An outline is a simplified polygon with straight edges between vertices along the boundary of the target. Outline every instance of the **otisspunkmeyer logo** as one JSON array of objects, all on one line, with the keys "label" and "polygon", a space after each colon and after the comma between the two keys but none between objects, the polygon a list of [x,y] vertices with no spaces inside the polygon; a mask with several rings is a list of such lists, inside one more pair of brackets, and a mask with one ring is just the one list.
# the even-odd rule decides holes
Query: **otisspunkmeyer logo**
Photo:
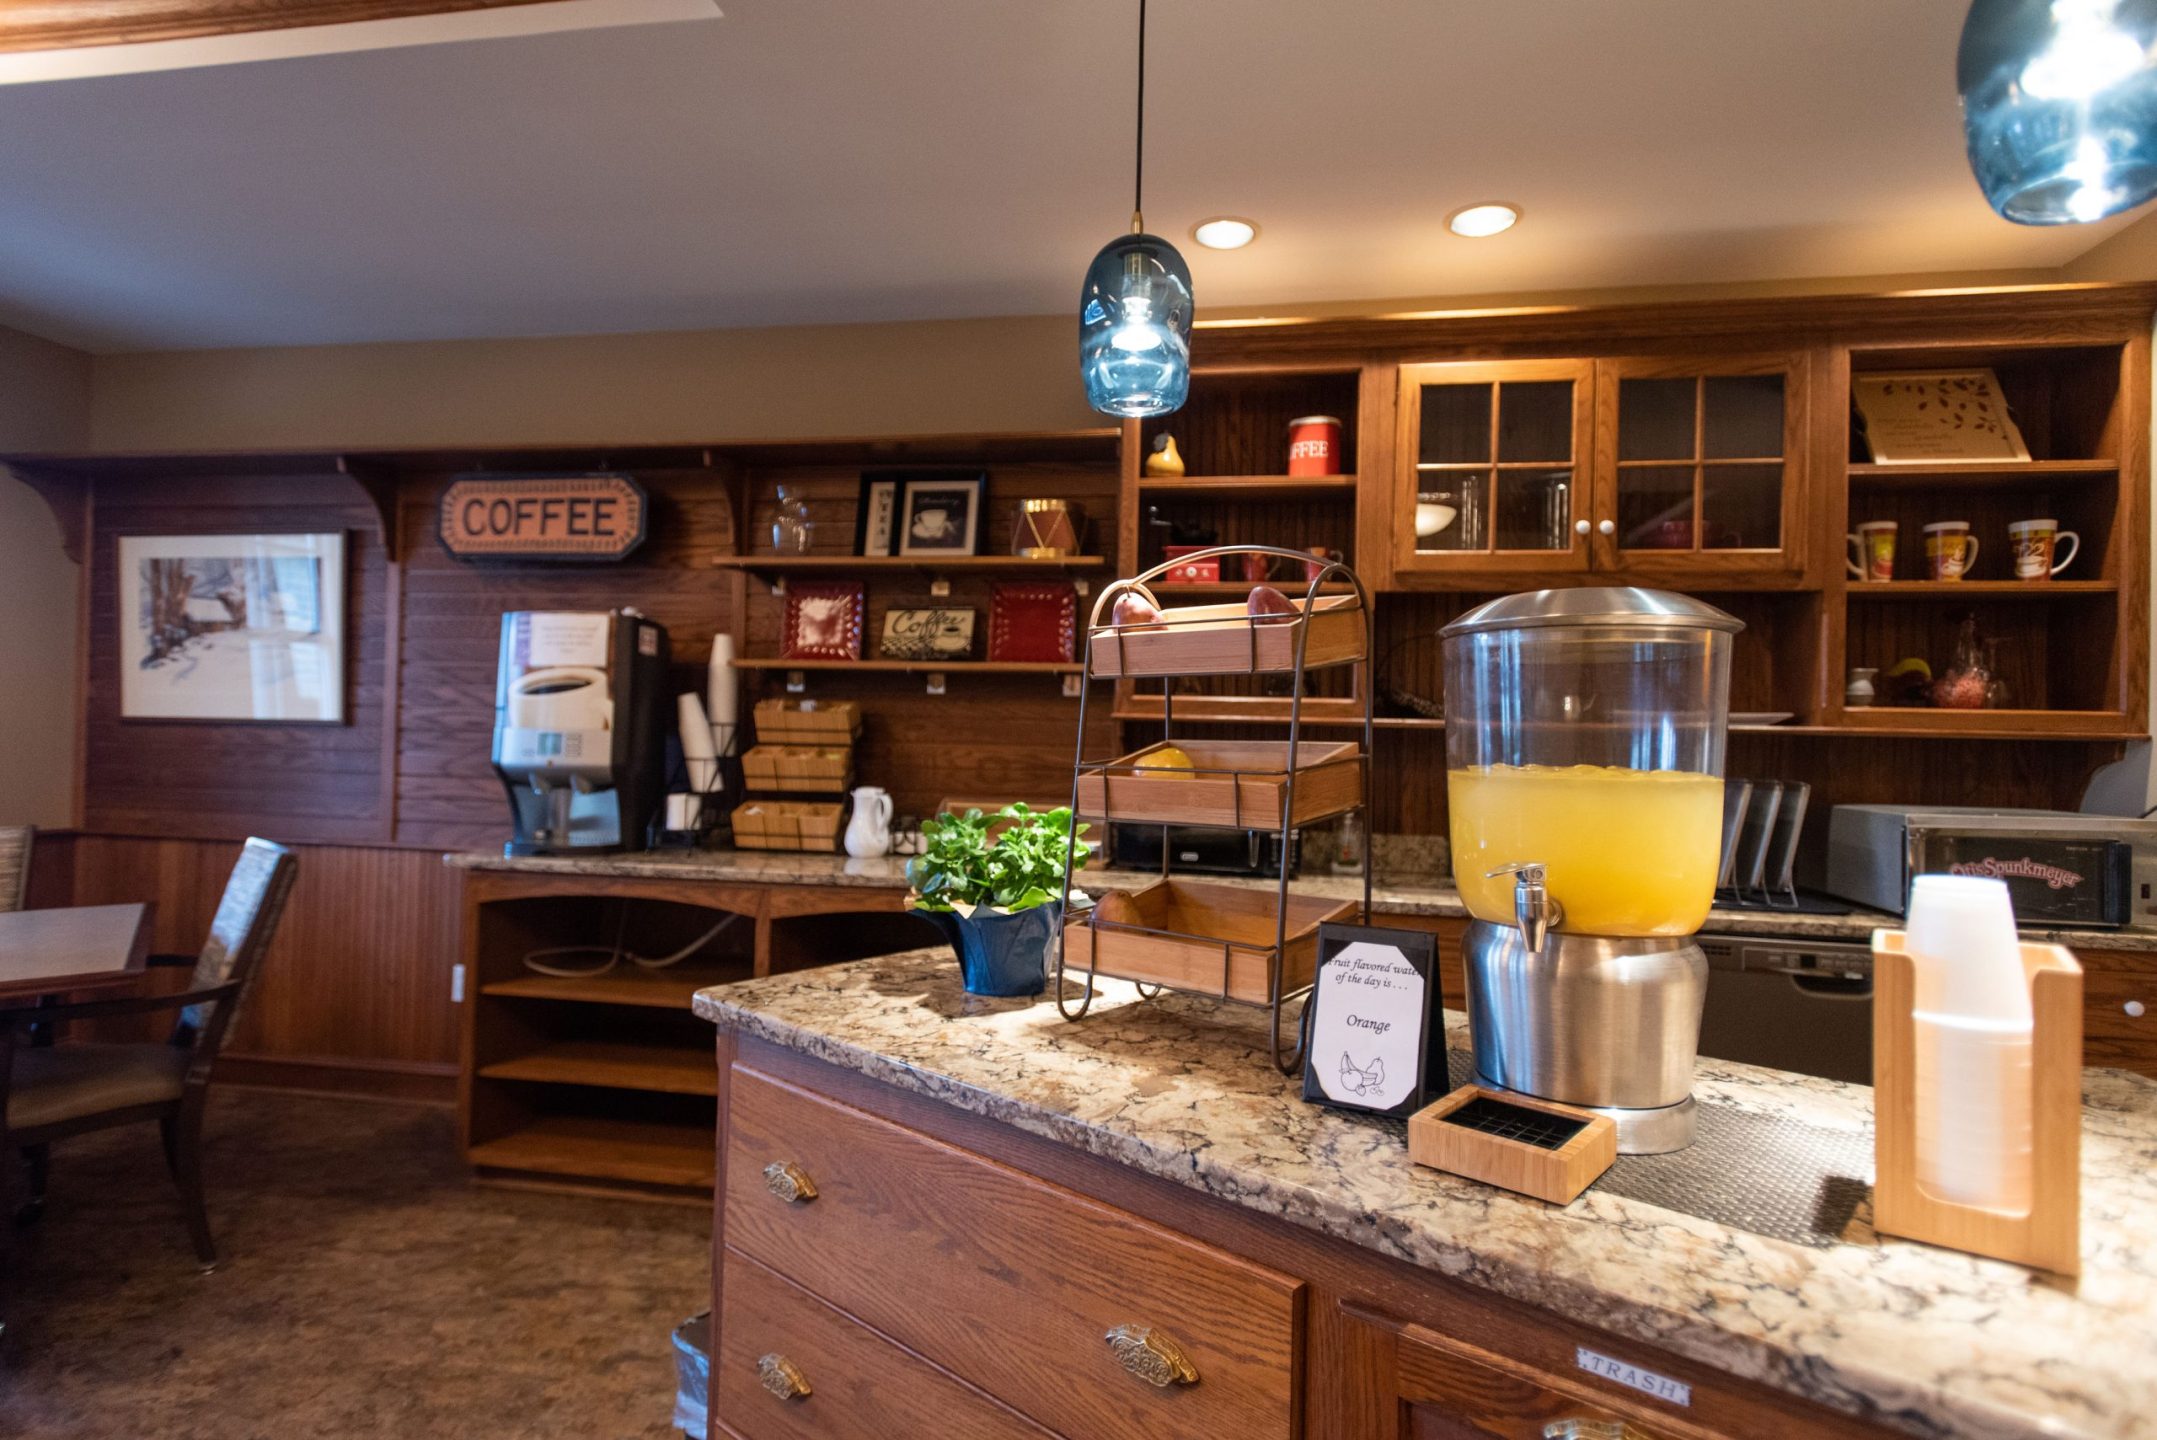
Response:
[{"label": "otisspunkmeyer logo", "polygon": [[2083,884],[2086,876],[2063,867],[2040,862],[2028,857],[2003,860],[1992,856],[1978,860],[1951,864],[1948,872],[1953,875],[2005,879],[2032,879],[2041,881],[2054,891],[2070,889]]}]

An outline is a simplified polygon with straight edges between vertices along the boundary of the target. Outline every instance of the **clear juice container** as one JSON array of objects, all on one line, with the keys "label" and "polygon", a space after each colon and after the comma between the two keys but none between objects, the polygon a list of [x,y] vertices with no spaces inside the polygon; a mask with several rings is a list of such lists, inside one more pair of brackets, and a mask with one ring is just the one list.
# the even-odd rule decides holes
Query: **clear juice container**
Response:
[{"label": "clear juice container", "polygon": [[1515,866],[1541,865],[1548,892],[1563,908],[1561,932],[1610,936],[1684,936],[1696,932],[1708,916],[1718,867],[1731,640],[1742,622],[1689,596],[1635,588],[1587,587],[1507,596],[1477,608],[1444,628],[1449,813],[1453,868],[1464,902],[1475,918],[1503,925],[1515,922]]}]

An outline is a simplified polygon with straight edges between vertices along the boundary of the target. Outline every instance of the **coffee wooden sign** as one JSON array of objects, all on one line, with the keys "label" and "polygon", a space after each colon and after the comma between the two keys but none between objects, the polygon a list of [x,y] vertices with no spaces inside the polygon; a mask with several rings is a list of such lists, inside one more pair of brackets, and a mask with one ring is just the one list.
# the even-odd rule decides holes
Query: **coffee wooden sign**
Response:
[{"label": "coffee wooden sign", "polygon": [[464,476],[450,483],[441,498],[437,533],[449,554],[466,560],[528,560],[574,562],[614,562],[635,551],[645,537],[647,506],[645,492],[633,479],[617,474]]}]

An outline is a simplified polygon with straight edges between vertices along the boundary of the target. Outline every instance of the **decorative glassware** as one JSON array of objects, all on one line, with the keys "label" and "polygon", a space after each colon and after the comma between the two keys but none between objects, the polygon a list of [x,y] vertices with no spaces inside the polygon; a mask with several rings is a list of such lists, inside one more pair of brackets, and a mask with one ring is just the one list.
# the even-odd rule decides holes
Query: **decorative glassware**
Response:
[{"label": "decorative glassware", "polygon": [[807,503],[796,488],[782,485],[777,488],[777,503],[772,524],[773,551],[782,555],[796,555],[809,553],[813,536],[813,523]]},{"label": "decorative glassware", "polygon": [[1977,709],[1988,708],[1988,697],[1997,681],[1989,662],[1990,644],[1978,637],[1975,614],[1963,619],[1958,631],[1949,665],[1935,681],[1932,694],[1934,704],[1941,708]]},{"label": "decorative glassware", "polygon": [[1189,392],[1192,283],[1188,266],[1172,244],[1151,234],[1135,233],[1114,240],[1097,254],[1084,279],[1081,298],[1081,363],[1089,404],[1098,411],[1123,417],[1150,417],[1171,413],[1183,405]]},{"label": "decorative glassware", "polygon": [[1957,58],[1969,161],[1992,208],[2010,221],[2032,226],[2093,222],[2157,197],[2157,64],[2152,58],[2157,35],[2157,0],[1975,0],[1966,19]]}]

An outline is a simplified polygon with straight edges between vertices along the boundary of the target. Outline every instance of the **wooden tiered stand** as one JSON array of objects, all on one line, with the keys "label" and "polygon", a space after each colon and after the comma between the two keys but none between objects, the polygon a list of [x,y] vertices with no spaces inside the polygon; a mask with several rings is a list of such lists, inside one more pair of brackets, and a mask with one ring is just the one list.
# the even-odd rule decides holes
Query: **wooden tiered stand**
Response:
[{"label": "wooden tiered stand", "polygon": [[[1283,1032],[1283,1015],[1314,983],[1319,923],[1371,914],[1371,864],[1365,844],[1362,906],[1290,894],[1290,833],[1298,828],[1369,809],[1369,764],[1373,735],[1370,685],[1363,684],[1362,744],[1305,741],[1302,734],[1307,677],[1311,669],[1367,664],[1373,646],[1371,597],[1352,570],[1336,560],[1316,567],[1292,613],[1253,617],[1242,603],[1169,608],[1158,623],[1141,628],[1114,624],[1115,602],[1169,573],[1169,563],[1105,586],[1090,616],[1085,662],[1087,678],[1165,677],[1161,745],[1175,743],[1174,676],[1275,674],[1290,677],[1285,741],[1186,742],[1192,768],[1157,769],[1143,763],[1156,746],[1104,761],[1084,755],[1089,686],[1082,686],[1072,797],[1073,814],[1123,824],[1160,824],[1164,831],[1161,878],[1115,904],[1108,897],[1075,920],[1069,910],[1071,865],[1067,862],[1063,894],[1065,922],[1057,952],[1057,1005],[1067,1020],[1088,1014],[1096,974],[1137,982],[1145,998],[1173,988],[1268,1009],[1270,1058],[1286,1074],[1301,1065],[1302,1041]],[[1282,836],[1271,915],[1263,890],[1176,880],[1166,828],[1177,823],[1272,831]],[[1261,545],[1231,545],[1179,557],[1176,564],[1255,555],[1308,565],[1307,553]],[[1079,994],[1069,997],[1062,982],[1081,954],[1085,963]]]}]

